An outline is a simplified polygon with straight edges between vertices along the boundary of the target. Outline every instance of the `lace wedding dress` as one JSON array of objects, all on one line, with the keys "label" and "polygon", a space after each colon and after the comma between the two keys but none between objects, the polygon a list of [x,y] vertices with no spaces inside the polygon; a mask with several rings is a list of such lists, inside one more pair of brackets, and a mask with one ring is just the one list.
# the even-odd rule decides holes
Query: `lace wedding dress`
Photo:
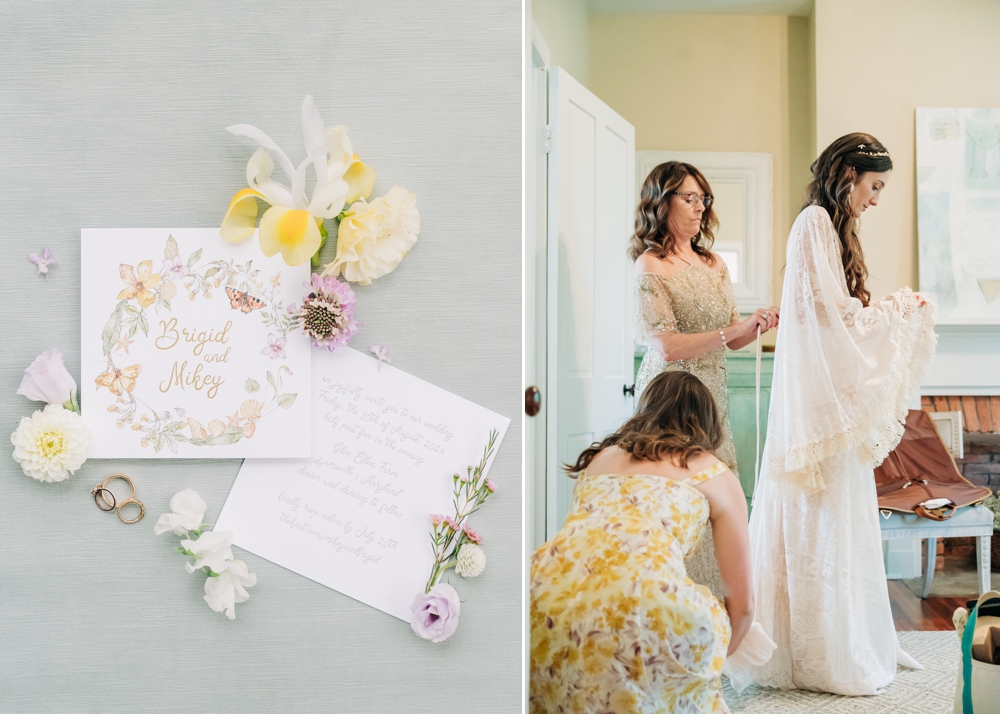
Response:
[{"label": "lace wedding dress", "polygon": [[[721,272],[698,263],[693,263],[669,277],[656,273],[642,273],[635,278],[635,309],[636,333],[648,343],[649,336],[670,332],[691,333],[713,332],[728,326],[739,317],[730,277],[724,263]],[[738,475],[735,450],[728,415],[726,349],[721,345],[715,350],[689,360],[664,361],[656,349],[648,348],[636,378],[636,398],[640,396],[653,378],[664,371],[686,371],[696,376],[706,385],[715,400],[723,428],[723,443],[714,454]],[[722,584],[714,549],[714,541],[710,522],[698,546],[685,560],[688,575],[694,582],[707,586],[719,600],[723,600]]]},{"label": "lace wedding dress", "polygon": [[893,624],[883,562],[873,470],[899,442],[909,401],[934,355],[933,306],[918,307],[918,298],[906,287],[864,307],[848,294],[836,231],[825,209],[810,205],[796,219],[789,238],[767,434],[758,489],[750,520],[751,553],[755,588],[755,618],[778,646],[769,662],[751,669],[752,679],[763,686],[809,689],[847,695],[876,695],[894,679],[897,664],[920,669],[920,665],[900,649]]}]

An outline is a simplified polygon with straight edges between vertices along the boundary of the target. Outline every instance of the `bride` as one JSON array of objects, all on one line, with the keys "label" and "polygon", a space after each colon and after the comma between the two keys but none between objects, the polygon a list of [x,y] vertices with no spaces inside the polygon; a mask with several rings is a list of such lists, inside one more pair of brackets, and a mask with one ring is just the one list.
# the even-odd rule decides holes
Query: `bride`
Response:
[{"label": "bride", "polygon": [[778,646],[770,661],[751,670],[754,681],[764,686],[809,689],[847,695],[876,695],[894,679],[897,663],[912,668],[922,667],[899,647],[893,624],[883,562],[873,468],[899,443],[907,406],[934,354],[933,308],[907,287],[873,302],[865,285],[867,275],[856,226],[861,213],[876,205],[893,169],[890,155],[874,137],[858,132],[837,139],[814,161],[806,205],[794,223],[789,236],[767,437],[759,486],[750,521],[751,554],[755,585],[756,619]]}]

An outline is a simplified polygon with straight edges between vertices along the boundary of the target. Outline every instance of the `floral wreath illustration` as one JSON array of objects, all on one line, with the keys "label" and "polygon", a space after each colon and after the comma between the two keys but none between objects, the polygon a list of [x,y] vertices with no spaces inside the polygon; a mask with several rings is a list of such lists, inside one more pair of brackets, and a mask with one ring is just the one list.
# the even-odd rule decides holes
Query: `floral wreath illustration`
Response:
[{"label": "floral wreath illustration", "polygon": [[[118,293],[118,301],[102,333],[103,353],[107,360],[106,370],[94,379],[98,390],[105,386],[116,398],[106,409],[119,415],[116,424],[119,430],[130,424],[133,431],[142,432],[141,446],[152,445],[156,453],[165,447],[177,454],[179,441],[198,446],[228,445],[253,437],[259,422],[279,408],[290,409],[298,394],[282,392],[284,375],[292,375],[291,369],[282,363],[275,371],[271,366],[275,360],[285,359],[286,334],[297,326],[299,318],[287,312],[274,294],[280,283],[281,271],[263,279],[260,270],[252,267],[252,259],[242,265],[218,259],[199,265],[202,249],[195,250],[184,262],[174,238],[168,235],[161,272],[154,274],[152,259],[141,262],[135,267],[122,263],[118,271],[126,287]],[[184,409],[158,410],[135,395],[134,391],[142,369],[142,364],[126,364],[129,346],[139,330],[148,338],[149,320],[147,309],[152,306],[158,315],[162,310],[171,311],[171,302],[178,294],[180,282],[191,300],[213,298],[213,289],[224,289],[232,309],[248,316],[258,310],[264,326],[275,330],[268,334],[268,344],[261,351],[270,361],[266,374],[267,386],[260,396],[263,402],[252,395],[261,391],[261,383],[249,377],[243,385],[248,397],[237,406],[232,414],[209,420],[206,425],[188,416]]]}]

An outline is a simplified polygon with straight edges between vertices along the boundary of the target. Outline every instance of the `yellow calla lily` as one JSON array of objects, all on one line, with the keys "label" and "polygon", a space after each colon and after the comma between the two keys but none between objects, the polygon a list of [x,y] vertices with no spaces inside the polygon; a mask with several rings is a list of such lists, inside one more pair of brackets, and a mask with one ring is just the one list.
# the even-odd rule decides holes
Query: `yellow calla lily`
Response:
[{"label": "yellow calla lily", "polygon": [[319,249],[322,243],[322,237],[316,220],[308,211],[300,209],[290,209],[280,206],[271,206],[261,218],[259,233],[261,250],[266,256],[270,257],[280,252],[287,265],[296,266],[308,261]]},{"label": "yellow calla lily", "polygon": [[[270,137],[255,127],[243,124],[226,127],[229,132],[256,140],[261,146],[247,164],[247,180],[249,187],[237,192],[231,201],[220,227],[220,236],[231,242],[241,241],[252,235],[258,212],[255,200],[259,199],[271,205],[261,218],[259,236],[262,251],[270,257],[280,252],[287,265],[299,265],[315,256],[328,235],[321,222],[325,219],[338,217],[347,203],[367,198],[374,186],[375,172],[354,155],[344,127],[325,128],[311,96],[306,96],[302,108],[302,121],[307,158],[296,167]],[[273,152],[291,184],[290,188],[270,179],[275,163],[268,152]],[[314,167],[316,182],[308,201],[306,193],[306,171],[311,163]]]}]

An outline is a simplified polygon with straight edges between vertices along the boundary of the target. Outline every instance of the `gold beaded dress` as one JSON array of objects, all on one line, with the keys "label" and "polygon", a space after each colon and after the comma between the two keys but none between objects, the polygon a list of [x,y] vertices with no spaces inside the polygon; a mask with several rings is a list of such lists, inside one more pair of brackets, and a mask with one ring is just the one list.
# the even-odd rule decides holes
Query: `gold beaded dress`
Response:
[{"label": "gold beaded dress", "polygon": [[[732,324],[739,316],[728,270],[724,262],[721,272],[697,262],[689,265],[669,277],[656,273],[641,273],[635,279],[635,302],[636,336],[644,336],[648,345],[650,336],[671,332],[690,334],[718,331]],[[728,414],[726,350],[720,340],[720,347],[710,352],[687,360],[665,361],[654,347],[647,349],[636,379],[636,400],[655,376],[664,371],[686,371],[699,378],[707,387],[715,399],[723,429],[723,443],[714,454],[737,474],[736,456]],[[722,601],[722,587],[715,556],[711,527],[709,523],[698,547],[685,561],[689,577],[695,582],[706,586]]]}]

